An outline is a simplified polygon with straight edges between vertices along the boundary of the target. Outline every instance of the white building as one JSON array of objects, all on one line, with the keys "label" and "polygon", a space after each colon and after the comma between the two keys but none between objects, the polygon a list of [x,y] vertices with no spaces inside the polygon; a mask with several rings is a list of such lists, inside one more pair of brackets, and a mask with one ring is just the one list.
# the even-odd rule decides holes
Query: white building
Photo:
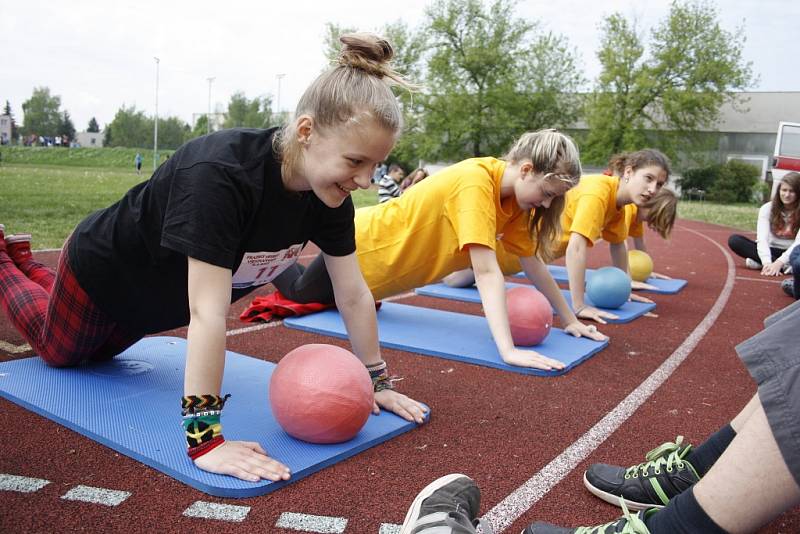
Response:
[{"label": "white building", "polygon": [[82,147],[103,147],[104,132],[88,132],[84,131],[76,133],[76,142]]}]

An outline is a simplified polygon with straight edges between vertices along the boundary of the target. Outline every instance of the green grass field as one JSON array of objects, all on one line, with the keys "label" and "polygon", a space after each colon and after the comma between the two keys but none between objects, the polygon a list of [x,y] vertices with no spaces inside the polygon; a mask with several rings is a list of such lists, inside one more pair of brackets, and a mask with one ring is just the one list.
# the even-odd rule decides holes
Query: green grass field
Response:
[{"label": "green grass field", "polygon": [[[79,221],[94,211],[112,205],[132,186],[148,177],[152,163],[152,151],[122,148],[81,148],[75,149],[55,148],[3,147],[0,168],[0,222],[6,225],[7,233],[28,232],[34,234],[34,248],[58,248]],[[741,230],[755,230],[758,205],[725,205],[708,202],[682,202],[678,206],[678,217],[729,226]],[[355,191],[353,197],[357,208],[377,203],[377,190],[373,189]],[[133,158],[137,152],[141,152],[145,162],[143,175],[139,176],[133,171]]]}]

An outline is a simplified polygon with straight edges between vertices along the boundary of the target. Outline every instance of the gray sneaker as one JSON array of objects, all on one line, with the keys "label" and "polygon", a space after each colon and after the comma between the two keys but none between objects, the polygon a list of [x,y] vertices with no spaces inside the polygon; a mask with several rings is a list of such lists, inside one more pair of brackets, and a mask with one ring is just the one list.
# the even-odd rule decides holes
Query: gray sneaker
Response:
[{"label": "gray sneaker", "polygon": [[667,442],[646,454],[646,462],[626,468],[604,464],[592,464],[584,475],[584,485],[594,495],[607,502],[617,505],[624,502],[630,510],[642,510],[653,507],[660,508],[666,505],[670,500],[696,483],[700,478],[696,470],[686,458],[692,448],[690,444],[683,445],[683,436],[678,436],[675,442]]},{"label": "gray sneaker", "polygon": [[657,511],[654,509],[650,509],[633,514],[631,514],[623,502],[619,503],[623,510],[623,516],[618,519],[606,524],[591,526],[586,526],[569,528],[561,527],[549,523],[537,522],[529,525],[521,534],[651,534],[645,523],[645,519]]},{"label": "gray sneaker", "polygon": [[[476,519],[480,505],[480,490],[472,479],[462,474],[450,474],[433,481],[418,494],[408,511],[399,534],[476,534]],[[487,524],[480,523],[484,533],[492,533]]]},{"label": "gray sneaker", "polygon": [[745,266],[749,269],[756,270],[760,270],[763,268],[762,267],[761,263],[754,260],[750,258],[746,258],[745,261]]},{"label": "gray sneaker", "polygon": [[797,299],[794,288],[794,280],[790,278],[791,279],[786,279],[782,281],[781,286],[781,290],[789,296],[793,298]]}]

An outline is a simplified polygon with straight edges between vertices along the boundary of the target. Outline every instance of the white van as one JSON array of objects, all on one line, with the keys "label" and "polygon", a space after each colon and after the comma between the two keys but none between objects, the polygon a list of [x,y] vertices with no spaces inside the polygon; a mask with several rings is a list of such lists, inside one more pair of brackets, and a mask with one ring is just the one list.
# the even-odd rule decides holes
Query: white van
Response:
[{"label": "white van", "polygon": [[775,193],[782,178],[789,172],[800,172],[800,123],[780,122],[774,152],[771,172],[772,182],[772,190],[770,198],[774,197]]}]

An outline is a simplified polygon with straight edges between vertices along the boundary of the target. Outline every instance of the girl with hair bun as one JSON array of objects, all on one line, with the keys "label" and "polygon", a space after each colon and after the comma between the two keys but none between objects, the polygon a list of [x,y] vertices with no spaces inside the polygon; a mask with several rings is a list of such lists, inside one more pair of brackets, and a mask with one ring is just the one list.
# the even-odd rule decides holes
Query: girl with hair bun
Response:
[{"label": "girl with hair bun", "polygon": [[[293,120],[282,129],[228,129],[189,141],[155,171],[151,178],[128,191],[120,201],[85,218],[66,241],[55,273],[31,257],[29,236],[4,236],[0,225],[0,301],[10,320],[47,364],[60,367],[111,359],[146,335],[188,325],[185,379],[181,406],[188,454],[200,469],[251,481],[289,479],[290,471],[257,443],[224,440],[220,414],[228,396],[221,391],[225,354],[227,314],[231,303],[269,282],[294,263],[309,240],[321,248],[338,305],[348,326],[354,352],[370,370],[375,388],[376,412],[381,407],[418,422],[423,422],[423,405],[393,390],[378,348],[374,302],[361,274],[355,254],[353,190],[368,188],[375,165],[387,158],[402,128],[402,115],[390,86],[411,87],[388,65],[394,51],[387,41],[367,33],[342,36],[343,47],[338,65],[321,74],[302,95]],[[230,409],[252,409],[237,404],[234,390]]]},{"label": "girl with hair bun", "polygon": [[[518,255],[526,273],[557,311],[568,334],[601,340],[606,338],[593,327],[580,323],[570,309],[543,262],[558,230],[558,222],[565,192],[577,183],[581,173],[578,149],[569,137],[553,129],[523,134],[502,159],[488,157],[468,159],[440,171],[414,185],[392,201],[357,210],[355,220],[358,261],[372,295],[377,301],[439,280],[454,271],[472,267],[487,320],[500,356],[507,364],[544,369],[562,369],[564,363],[514,346],[506,308],[504,277],[496,255],[502,248]],[[274,281],[279,291],[272,294],[272,304],[287,304],[286,299],[296,303],[331,303],[333,299],[329,266],[318,257],[305,269],[295,264]]]}]

